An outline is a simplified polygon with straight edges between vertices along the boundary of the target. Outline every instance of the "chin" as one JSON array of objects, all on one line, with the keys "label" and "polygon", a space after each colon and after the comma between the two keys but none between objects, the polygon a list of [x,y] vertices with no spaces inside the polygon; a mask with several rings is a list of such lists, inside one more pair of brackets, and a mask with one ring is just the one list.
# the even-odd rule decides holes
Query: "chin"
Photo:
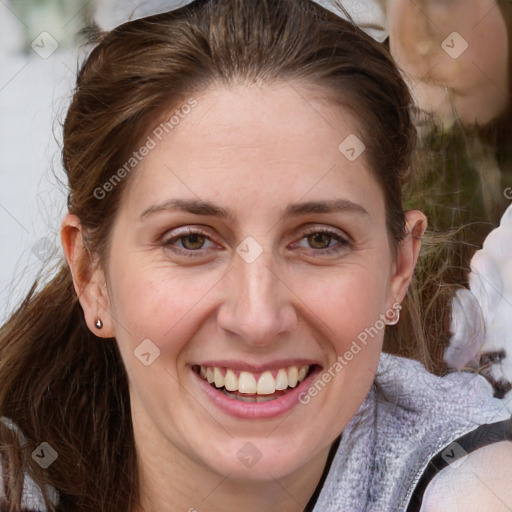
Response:
[{"label": "chin", "polygon": [[309,435],[307,445],[304,439],[299,439],[289,434],[285,440],[277,436],[273,439],[262,437],[232,438],[223,449],[219,444],[215,453],[204,454],[203,459],[204,463],[214,471],[224,476],[229,475],[230,480],[249,481],[261,483],[283,478],[296,472],[314,458],[316,454],[310,449],[318,444]]}]

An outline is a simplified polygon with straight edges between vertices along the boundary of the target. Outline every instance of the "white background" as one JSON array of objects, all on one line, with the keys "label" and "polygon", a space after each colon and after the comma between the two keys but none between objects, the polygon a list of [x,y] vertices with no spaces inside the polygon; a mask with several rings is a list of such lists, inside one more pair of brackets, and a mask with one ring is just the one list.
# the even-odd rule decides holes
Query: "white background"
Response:
[{"label": "white background", "polygon": [[[0,288],[0,323],[4,322],[8,314],[28,289],[42,267],[45,259],[34,254],[33,247],[54,248],[53,261],[61,255],[58,233],[61,216],[65,213],[65,188],[53,177],[53,171],[63,180],[65,175],[61,169],[59,149],[53,135],[60,139],[60,125],[69,102],[76,75],[78,53],[72,46],[69,33],[76,30],[76,20],[65,21],[65,16],[52,14],[45,16],[37,13],[29,19],[22,17],[2,0],[0,4]],[[54,35],[60,46],[50,57],[42,58],[25,43],[44,31]],[[47,39],[46,49],[51,41]]]}]

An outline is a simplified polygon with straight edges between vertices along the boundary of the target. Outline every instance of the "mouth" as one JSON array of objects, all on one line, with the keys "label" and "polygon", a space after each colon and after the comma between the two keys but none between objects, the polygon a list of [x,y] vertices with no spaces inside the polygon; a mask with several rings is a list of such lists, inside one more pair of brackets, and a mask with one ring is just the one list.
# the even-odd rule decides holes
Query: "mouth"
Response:
[{"label": "mouth", "polygon": [[198,376],[216,390],[232,400],[249,403],[258,403],[274,401],[286,395],[296,388],[313,373],[318,370],[319,365],[309,365],[289,366],[271,370],[267,370],[257,373],[224,367],[195,365],[192,368]]}]

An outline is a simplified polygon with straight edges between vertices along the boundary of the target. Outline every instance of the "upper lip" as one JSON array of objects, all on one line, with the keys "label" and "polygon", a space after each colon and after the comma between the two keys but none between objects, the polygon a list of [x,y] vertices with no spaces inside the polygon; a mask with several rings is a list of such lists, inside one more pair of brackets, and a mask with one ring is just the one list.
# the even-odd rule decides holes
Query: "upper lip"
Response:
[{"label": "upper lip", "polygon": [[310,366],[316,365],[321,366],[319,362],[309,359],[282,359],[280,360],[275,360],[264,363],[250,363],[238,360],[209,360],[196,363],[193,366],[200,366],[226,368],[234,370],[251,372],[252,373],[261,373],[268,370],[277,370],[292,366],[296,366],[298,367],[307,365]]}]

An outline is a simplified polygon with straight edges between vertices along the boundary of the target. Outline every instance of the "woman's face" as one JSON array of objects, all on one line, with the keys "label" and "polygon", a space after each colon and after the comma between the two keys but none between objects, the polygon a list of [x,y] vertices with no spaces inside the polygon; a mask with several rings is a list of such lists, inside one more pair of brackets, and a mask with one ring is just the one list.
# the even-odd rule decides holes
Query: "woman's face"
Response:
[{"label": "woman's face", "polygon": [[[156,144],[142,160],[126,185],[113,229],[105,276],[108,299],[106,311],[86,312],[86,317],[100,316],[106,324],[101,335],[115,334],[128,374],[135,436],[141,458],[160,464],[179,459],[180,465],[243,480],[270,480],[293,474],[328,448],[360,406],[374,379],[383,340],[383,314],[403,298],[414,261],[415,246],[408,238],[395,256],[388,237],[383,192],[368,166],[360,134],[345,109],[321,99],[322,93],[295,83],[270,86],[216,86],[194,97],[198,104],[160,139],[150,132]],[[324,382],[309,394],[307,389],[324,374]]]}]

